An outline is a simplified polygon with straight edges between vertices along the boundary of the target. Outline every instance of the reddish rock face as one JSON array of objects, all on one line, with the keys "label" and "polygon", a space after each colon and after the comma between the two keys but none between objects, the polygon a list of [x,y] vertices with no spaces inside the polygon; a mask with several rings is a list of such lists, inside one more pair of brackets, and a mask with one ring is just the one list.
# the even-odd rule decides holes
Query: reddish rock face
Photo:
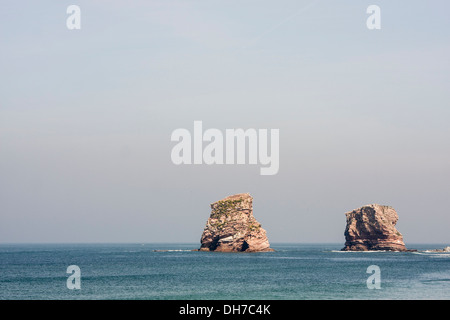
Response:
[{"label": "reddish rock face", "polygon": [[201,244],[200,251],[238,252],[247,252],[274,251],[270,247],[265,231],[253,216],[253,211],[252,204],[253,198],[248,194],[237,194],[226,198],[211,204],[211,215],[207,222],[201,238]]},{"label": "reddish rock face", "polygon": [[398,216],[396,212],[392,207],[372,204],[354,210],[346,213],[347,224],[345,232],[345,247],[341,250],[348,251],[386,250],[389,251],[407,251],[404,243],[402,234],[398,232],[395,226],[398,220]]}]

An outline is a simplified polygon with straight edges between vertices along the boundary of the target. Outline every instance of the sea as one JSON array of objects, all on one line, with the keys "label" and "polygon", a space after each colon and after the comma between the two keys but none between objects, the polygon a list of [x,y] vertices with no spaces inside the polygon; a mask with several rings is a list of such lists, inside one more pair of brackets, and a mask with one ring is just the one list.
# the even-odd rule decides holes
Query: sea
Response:
[{"label": "sea", "polygon": [[0,244],[0,300],[7,300],[166,300],[326,300],[330,299],[349,300],[371,300],[450,299],[450,253],[435,253],[428,250],[442,248],[447,244],[420,244],[407,246],[419,250],[415,252],[346,252],[340,251],[344,244],[308,244],[282,243],[270,245],[276,252],[245,253],[192,252],[200,246],[194,243],[170,244],[127,243],[123,244]]}]

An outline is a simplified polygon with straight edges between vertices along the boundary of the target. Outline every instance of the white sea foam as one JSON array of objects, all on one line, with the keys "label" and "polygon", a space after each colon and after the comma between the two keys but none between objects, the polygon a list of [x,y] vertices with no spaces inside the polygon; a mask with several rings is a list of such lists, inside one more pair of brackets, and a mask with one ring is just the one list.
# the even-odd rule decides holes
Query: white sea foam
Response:
[{"label": "white sea foam", "polygon": [[450,258],[450,253],[435,252],[427,250],[426,251],[418,252],[413,252],[414,254],[427,256],[432,257],[446,258]]}]

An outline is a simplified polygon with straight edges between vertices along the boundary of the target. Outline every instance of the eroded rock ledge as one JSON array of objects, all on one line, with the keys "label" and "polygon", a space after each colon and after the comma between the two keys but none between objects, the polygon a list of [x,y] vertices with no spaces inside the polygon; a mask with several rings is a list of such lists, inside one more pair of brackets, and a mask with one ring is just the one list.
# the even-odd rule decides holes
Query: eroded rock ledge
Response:
[{"label": "eroded rock ledge", "polygon": [[201,237],[201,246],[199,251],[237,252],[250,252],[273,251],[270,247],[270,245],[266,235],[266,231],[262,228],[260,223],[254,218],[252,204],[253,198],[247,193],[230,196],[211,204],[211,214]]},{"label": "eroded rock ledge", "polygon": [[345,247],[341,250],[348,251],[362,251],[375,250],[398,251],[410,251],[405,246],[402,235],[395,227],[398,220],[398,214],[392,207],[375,204],[370,204],[346,213],[347,224],[345,232]]}]

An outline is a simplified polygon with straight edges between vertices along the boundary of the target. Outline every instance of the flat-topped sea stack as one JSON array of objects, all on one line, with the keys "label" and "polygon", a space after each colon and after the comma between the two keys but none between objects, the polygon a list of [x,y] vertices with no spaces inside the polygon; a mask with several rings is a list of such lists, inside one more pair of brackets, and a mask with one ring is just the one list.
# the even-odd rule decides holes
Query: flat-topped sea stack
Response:
[{"label": "flat-topped sea stack", "polygon": [[235,252],[251,252],[274,251],[270,247],[265,231],[254,217],[252,204],[253,199],[248,193],[233,195],[211,204],[211,214],[207,222],[201,238],[201,244],[200,251]]},{"label": "flat-topped sea stack", "polygon": [[396,211],[392,207],[375,204],[370,204],[346,213],[347,226],[345,232],[345,247],[341,250],[346,251],[366,251],[373,250],[396,251],[408,251],[405,246],[402,235],[395,227],[398,220],[398,216]]}]

